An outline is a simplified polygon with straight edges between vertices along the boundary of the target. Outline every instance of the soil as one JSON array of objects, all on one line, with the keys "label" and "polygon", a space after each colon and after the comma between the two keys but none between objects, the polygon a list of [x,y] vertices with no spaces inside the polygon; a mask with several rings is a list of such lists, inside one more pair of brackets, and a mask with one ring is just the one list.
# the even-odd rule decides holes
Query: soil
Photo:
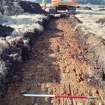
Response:
[{"label": "soil", "polygon": [[[77,34],[73,28],[69,21],[69,19],[65,19],[64,18],[60,19],[55,19],[50,22],[47,28],[40,38],[37,41],[33,47],[32,52],[32,57],[28,62],[24,63],[20,69],[18,69],[18,74],[14,77],[15,79],[14,83],[10,85],[7,95],[4,100],[4,104],[2,105],[105,105],[104,99],[103,99],[105,95],[105,90],[97,87],[95,87],[87,83],[84,78],[85,73],[90,69],[92,65],[84,58],[83,52],[85,52],[86,48],[86,46],[82,46],[79,39]],[[41,98],[23,97],[22,94],[24,92],[38,93],[61,94],[76,95],[97,96],[97,100],[80,100],[60,99],[55,99]]]}]

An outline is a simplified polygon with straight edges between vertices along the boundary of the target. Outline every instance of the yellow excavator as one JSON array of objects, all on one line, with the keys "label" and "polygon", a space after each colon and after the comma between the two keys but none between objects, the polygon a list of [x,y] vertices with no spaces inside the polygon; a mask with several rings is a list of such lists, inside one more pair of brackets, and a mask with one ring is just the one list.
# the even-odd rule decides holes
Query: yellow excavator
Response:
[{"label": "yellow excavator", "polygon": [[76,10],[76,4],[75,0],[49,0],[51,1],[47,0],[43,0],[44,8],[45,10],[47,7],[47,2],[51,3],[50,4],[49,10],[51,10],[48,12],[53,13],[68,13],[75,14]]}]

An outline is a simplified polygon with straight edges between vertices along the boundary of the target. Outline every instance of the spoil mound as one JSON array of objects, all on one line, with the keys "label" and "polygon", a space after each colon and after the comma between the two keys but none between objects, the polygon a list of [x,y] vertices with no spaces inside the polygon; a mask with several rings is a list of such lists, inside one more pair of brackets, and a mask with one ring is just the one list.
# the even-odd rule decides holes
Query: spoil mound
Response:
[{"label": "spoil mound", "polygon": [[30,58],[30,54],[32,47],[33,44],[37,38],[42,33],[44,29],[44,25],[48,22],[48,16],[46,16],[43,14],[31,14],[27,13],[27,14],[15,16],[1,16],[0,19],[0,24],[1,22],[0,29],[0,96],[5,95],[8,85],[12,80],[14,78],[12,78],[17,70],[17,65],[26,61]]},{"label": "spoil mound", "polygon": [[14,15],[18,15],[26,12],[29,13],[35,13],[40,14],[41,13],[45,13],[42,9],[38,3],[31,2],[29,1],[15,0],[0,0],[0,14],[5,15],[10,15],[8,16]]},{"label": "spoil mound", "polygon": [[[16,24],[14,24],[14,21],[11,21],[7,26],[5,22],[5,27],[4,25],[0,25],[0,96],[5,95],[8,85],[8,84],[11,80],[13,76],[14,76],[17,69],[16,69],[18,64],[22,63],[30,58],[30,54],[32,47],[32,46],[34,42],[37,38],[43,31],[44,30],[43,26],[48,22],[48,17],[44,15],[30,15],[28,14],[27,16],[23,15],[25,16],[22,15],[17,17],[14,16],[14,19]],[[21,18],[22,20],[22,16],[23,16],[23,18],[28,16],[30,19],[34,21],[31,23],[30,22],[28,23],[25,22],[25,24],[20,22],[19,18]]]},{"label": "spoil mound", "polygon": [[42,10],[41,6],[37,3],[35,3],[27,1],[20,1],[19,4],[24,11],[25,12],[32,13],[36,13],[41,14],[39,13],[44,13],[46,12]]},{"label": "spoil mound", "polygon": [[14,75],[17,70],[17,65],[26,61],[30,58],[30,53],[34,42],[37,38],[43,31],[44,30],[44,26],[48,20],[48,16],[45,16],[45,12],[42,9],[39,4],[27,1],[17,0],[0,0],[0,96],[5,95],[8,85],[12,80]]}]

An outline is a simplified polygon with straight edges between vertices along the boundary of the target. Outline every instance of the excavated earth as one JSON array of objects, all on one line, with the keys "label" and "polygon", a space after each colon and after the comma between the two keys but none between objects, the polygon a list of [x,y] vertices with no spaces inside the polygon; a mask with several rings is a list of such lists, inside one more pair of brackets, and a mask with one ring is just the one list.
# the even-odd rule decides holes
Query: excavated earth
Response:
[{"label": "excavated earth", "polygon": [[[95,66],[91,64],[85,56],[85,52],[87,51],[87,45],[84,44],[82,38],[80,41],[80,36],[77,30],[75,30],[75,29],[70,21],[70,19],[66,18],[62,18],[60,19],[52,19],[47,28],[38,39],[34,46],[33,45],[32,53],[32,57],[29,61],[24,63],[25,64],[20,65],[15,76],[14,82],[10,86],[7,93],[6,97],[2,100],[3,104],[1,103],[0,105],[105,105],[104,99],[105,95],[105,89],[97,86],[94,86],[90,84],[86,81],[86,73]],[[23,97],[21,94],[25,92],[34,93],[40,93],[59,94],[78,95],[97,96],[97,99],[93,100],[80,100],[60,99],[55,99],[39,98]]]}]

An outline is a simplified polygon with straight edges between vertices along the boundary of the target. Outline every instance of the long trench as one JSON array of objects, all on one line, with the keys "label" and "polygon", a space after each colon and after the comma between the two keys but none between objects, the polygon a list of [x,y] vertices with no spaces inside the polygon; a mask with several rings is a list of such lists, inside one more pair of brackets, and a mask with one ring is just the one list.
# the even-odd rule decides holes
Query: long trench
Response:
[{"label": "long trench", "polygon": [[[31,93],[44,94],[42,93],[49,94],[57,94],[78,95],[97,95],[97,90],[91,86],[89,86],[86,82],[83,77],[83,74],[90,68],[90,64],[85,61],[85,59],[83,59],[82,52],[84,52],[85,46],[81,46],[79,39],[74,29],[70,23],[68,19],[61,18],[63,19],[54,19],[49,23],[47,28],[40,37],[37,41],[33,47],[32,52],[32,57],[29,61],[24,63],[20,69],[18,69],[18,74],[17,78],[21,77],[21,79],[16,79],[16,81],[12,84],[10,86],[4,101],[6,105],[95,105],[95,104],[97,100],[79,100],[69,99],[49,98],[40,98],[26,97],[22,96],[22,93],[26,92]],[[79,53],[80,54],[81,54],[80,58],[78,58]]]}]

